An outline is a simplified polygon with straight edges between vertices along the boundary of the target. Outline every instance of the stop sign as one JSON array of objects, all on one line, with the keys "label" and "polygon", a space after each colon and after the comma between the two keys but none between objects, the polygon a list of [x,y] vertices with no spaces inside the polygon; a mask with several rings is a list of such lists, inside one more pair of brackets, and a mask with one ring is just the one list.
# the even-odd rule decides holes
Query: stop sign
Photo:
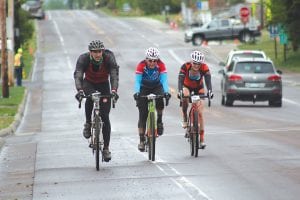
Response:
[{"label": "stop sign", "polygon": [[241,7],[240,10],[240,17],[243,18],[249,17],[250,11],[248,7]]},{"label": "stop sign", "polygon": [[245,25],[247,23],[249,19],[250,11],[248,7],[241,7],[240,10],[240,16],[241,20]]}]

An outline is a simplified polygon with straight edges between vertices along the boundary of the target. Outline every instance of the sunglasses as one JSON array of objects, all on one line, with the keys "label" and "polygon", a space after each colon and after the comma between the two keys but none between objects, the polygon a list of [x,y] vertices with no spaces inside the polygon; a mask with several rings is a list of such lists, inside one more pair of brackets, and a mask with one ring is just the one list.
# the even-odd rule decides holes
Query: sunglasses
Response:
[{"label": "sunglasses", "polygon": [[102,53],[104,51],[100,50],[91,50],[91,52],[96,53]]},{"label": "sunglasses", "polygon": [[201,64],[202,63],[193,62],[193,66],[194,65],[200,66]]},{"label": "sunglasses", "polygon": [[150,63],[155,62],[157,62],[157,59],[148,59],[148,60]]}]

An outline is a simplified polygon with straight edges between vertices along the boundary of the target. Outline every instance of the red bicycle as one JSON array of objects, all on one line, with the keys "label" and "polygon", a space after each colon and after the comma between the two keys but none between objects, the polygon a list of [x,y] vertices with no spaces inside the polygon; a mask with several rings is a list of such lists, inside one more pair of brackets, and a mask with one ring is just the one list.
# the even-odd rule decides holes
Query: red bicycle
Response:
[{"label": "red bicycle", "polygon": [[211,99],[209,95],[205,95],[201,94],[202,95],[196,95],[192,93],[190,96],[183,96],[181,99],[181,105],[182,103],[182,99],[185,98],[189,98],[191,103],[191,107],[189,111],[187,122],[186,133],[190,146],[190,150],[191,156],[199,157],[198,156],[198,151],[199,149],[203,149],[206,147],[201,147],[200,144],[199,130],[201,130],[201,129],[199,121],[199,114],[197,106],[197,102],[201,101],[201,99],[203,99],[207,98],[208,100],[208,105],[210,108],[211,104]]}]

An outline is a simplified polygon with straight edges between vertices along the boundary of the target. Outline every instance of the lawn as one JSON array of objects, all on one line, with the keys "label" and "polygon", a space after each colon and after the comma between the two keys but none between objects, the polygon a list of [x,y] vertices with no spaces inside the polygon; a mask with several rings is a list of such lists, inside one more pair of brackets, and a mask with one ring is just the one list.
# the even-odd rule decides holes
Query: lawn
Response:
[{"label": "lawn", "polygon": [[262,35],[258,41],[254,44],[245,44],[239,45],[239,49],[247,49],[251,50],[252,49],[263,50],[267,55],[274,63],[277,68],[283,71],[290,72],[295,72],[300,73],[300,50],[296,51],[298,52],[293,52],[290,46],[290,43],[288,46],[288,50],[286,54],[286,60],[284,60],[284,49],[283,45],[280,44],[279,40],[277,40],[277,57],[276,59],[275,52],[275,43],[274,39],[271,39],[268,32],[264,30],[262,33]]},{"label": "lawn", "polygon": [[3,98],[2,95],[2,89],[0,92],[0,130],[9,126],[14,120],[14,118],[18,111],[20,105],[24,97],[25,89],[25,87],[10,87],[9,90],[9,98]]}]

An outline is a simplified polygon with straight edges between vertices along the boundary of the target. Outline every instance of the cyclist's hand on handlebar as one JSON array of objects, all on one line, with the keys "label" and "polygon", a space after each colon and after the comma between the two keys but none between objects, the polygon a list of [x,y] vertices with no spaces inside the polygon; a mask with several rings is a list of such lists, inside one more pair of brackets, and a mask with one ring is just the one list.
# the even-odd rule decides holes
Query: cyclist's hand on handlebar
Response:
[{"label": "cyclist's hand on handlebar", "polygon": [[84,97],[84,93],[83,90],[79,90],[75,96],[76,99],[80,102],[81,102],[83,97]]},{"label": "cyclist's hand on handlebar", "polygon": [[165,100],[169,100],[171,98],[171,94],[167,92],[163,94],[165,95],[163,96],[167,99]]},{"label": "cyclist's hand on handlebar", "polygon": [[111,93],[111,95],[115,102],[119,99],[119,95],[117,94],[116,90],[112,90]]},{"label": "cyclist's hand on handlebar", "polygon": [[166,100],[166,106],[170,105],[169,104],[169,99],[171,98],[171,94],[167,92],[163,94],[165,95],[164,96]]},{"label": "cyclist's hand on handlebar", "polygon": [[133,96],[135,101],[137,101],[139,98],[140,97],[140,93],[135,93]]},{"label": "cyclist's hand on handlebar", "polygon": [[208,90],[207,96],[211,99],[213,99],[214,95],[212,91],[210,90]]}]

